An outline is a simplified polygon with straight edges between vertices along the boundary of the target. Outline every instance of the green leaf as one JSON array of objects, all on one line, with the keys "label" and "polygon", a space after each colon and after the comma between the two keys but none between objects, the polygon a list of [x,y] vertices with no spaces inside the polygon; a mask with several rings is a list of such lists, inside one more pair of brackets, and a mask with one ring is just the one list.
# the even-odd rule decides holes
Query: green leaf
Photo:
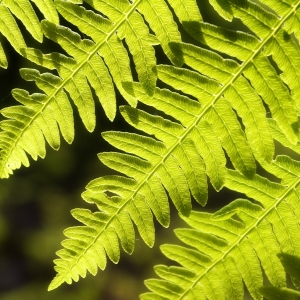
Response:
[{"label": "green leaf", "polygon": [[[153,291],[141,297],[145,299],[178,299],[182,298],[193,299],[199,293],[201,299],[243,299],[243,281],[255,299],[261,299],[259,289],[263,281],[263,271],[271,282],[281,286],[285,286],[285,273],[276,255],[281,249],[298,253],[299,244],[297,216],[290,207],[297,207],[297,165],[294,161],[274,160],[274,122],[279,135],[292,145],[298,144],[298,109],[296,97],[298,81],[286,74],[290,67],[293,71],[293,77],[297,77],[297,57],[285,62],[289,56],[299,54],[296,26],[284,27],[293,19],[297,19],[298,2],[292,1],[272,7],[276,0],[268,2],[267,7],[247,0],[210,1],[212,5],[219,14],[228,20],[239,18],[248,30],[234,31],[204,22],[191,6],[191,17],[188,21],[183,1],[169,1],[183,26],[203,47],[181,43],[175,23],[165,2],[161,1],[134,1],[127,12],[127,1],[118,1],[114,7],[103,1],[94,6],[115,23],[122,19],[125,11],[128,19],[139,11],[148,23],[174,66],[163,64],[156,67],[157,76],[164,88],[156,87],[149,94],[149,86],[142,81],[142,72],[147,73],[147,69],[140,69],[139,83],[123,77],[119,90],[144,105],[140,107],[121,106],[120,111],[126,122],[140,133],[135,134],[123,132],[106,132],[102,135],[109,143],[125,153],[104,153],[99,155],[101,162],[123,175],[101,177],[91,182],[82,196],[89,203],[93,203],[108,218],[104,225],[95,233],[93,241],[75,255],[58,262],[58,266],[65,264],[71,267],[58,273],[54,282],[70,282],[71,274],[76,274],[77,262],[83,260],[87,250],[111,236],[114,242],[108,256],[115,263],[119,258],[119,245],[115,241],[118,235],[120,244],[127,252],[131,253],[132,232],[128,224],[134,222],[142,237],[148,245],[152,246],[154,241],[154,230],[152,226],[152,213],[164,227],[169,225],[169,215],[168,196],[184,220],[193,227],[195,231],[182,230],[178,235],[187,246],[162,246],[164,253],[195,275],[190,284],[169,273],[174,280],[149,280],[146,285]],[[202,205],[206,204],[208,187],[206,175],[217,192],[224,186],[246,195],[255,201],[239,199],[216,214],[196,213],[192,211],[191,195]],[[125,27],[120,23],[115,41],[116,49],[122,47],[120,39],[124,38],[129,50],[138,35],[127,37],[132,27]],[[275,176],[283,175],[287,179],[280,184],[257,175],[255,158],[258,163]],[[106,59],[105,52],[111,44],[107,43],[99,52],[112,74],[117,63]],[[77,52],[75,43],[71,44],[62,42],[64,49],[73,56]],[[129,217],[122,228],[112,224],[125,215]],[[78,17],[75,21],[82,32],[88,33]],[[90,35],[94,41],[101,35],[94,30]],[[137,69],[141,61],[135,57],[135,52],[131,50]],[[90,43],[86,41],[82,44],[88,49]],[[188,0],[186,8],[194,3]],[[147,34],[144,41],[152,40]],[[287,34],[287,46],[283,41]],[[225,169],[232,165],[235,170]],[[288,170],[286,175],[280,168]],[[273,119],[268,122],[267,115]]]},{"label": "green leaf", "polygon": [[[4,35],[12,46],[19,54],[23,54],[21,50],[26,47],[22,32],[21,32],[17,23],[15,20],[14,16],[18,18],[29,32],[33,38],[40,42],[44,41],[43,40],[43,35],[40,22],[37,16],[35,11],[32,6],[28,0],[3,0],[0,4],[0,33]],[[58,24],[59,20],[58,14],[52,0],[32,0],[46,19],[53,23]],[[1,50],[2,54],[0,54],[0,66],[7,69],[7,62],[4,58],[4,52],[2,48]]]},{"label": "green leaf", "polygon": [[[300,292],[292,289],[290,288],[285,288],[274,286],[265,286],[260,288],[260,291],[263,296],[267,299],[273,300],[280,299],[300,299]],[[281,262],[284,267],[286,272],[292,276],[293,281],[298,280],[300,279],[299,273],[300,267],[300,261],[299,257],[285,253],[279,253],[278,256],[281,261]]]},{"label": "green leaf", "polygon": [[[169,46],[169,42],[181,42],[181,37],[168,5],[163,1],[139,0],[132,3],[125,1],[119,1],[113,6],[106,1],[85,1],[95,10],[88,10],[80,5],[82,1],[46,1],[35,1],[36,5],[48,19],[42,21],[40,25],[30,13],[24,17],[24,25],[29,18],[33,23],[27,28],[37,36],[39,32],[61,46],[68,56],[57,53],[44,54],[39,49],[27,48],[16,23],[9,10],[1,3],[0,30],[9,38],[17,51],[36,64],[50,70],[54,70],[59,74],[51,75],[47,73],[41,74],[35,69],[26,69],[21,71],[22,77],[28,81],[34,81],[42,92],[43,102],[33,108],[27,103],[36,96],[27,94],[27,101],[24,105],[33,110],[31,118],[25,118],[18,114],[9,114],[10,126],[6,126],[1,134],[2,138],[0,142],[0,176],[5,179],[24,162],[28,165],[28,159],[23,158],[26,152],[35,159],[39,156],[44,156],[32,147],[29,152],[22,145],[23,136],[32,136],[27,132],[36,131],[42,131],[44,137],[55,150],[61,145],[55,129],[54,137],[50,137],[49,128],[53,128],[58,125],[64,138],[70,143],[74,138],[72,122],[68,124],[70,128],[66,129],[59,111],[66,110],[67,120],[71,121],[71,105],[62,100],[67,94],[78,109],[80,117],[88,131],[93,131],[95,127],[95,111],[93,95],[91,88],[95,91],[107,117],[112,121],[115,117],[116,111],[116,103],[114,85],[131,106],[136,106],[138,100],[125,90],[122,83],[133,81],[130,65],[130,53],[133,59],[139,79],[145,92],[149,95],[153,95],[157,79],[156,60],[154,46],[160,43],[170,60],[179,66],[184,62],[174,54]],[[186,21],[201,20],[201,16],[195,1],[191,0],[187,3],[181,2],[175,7],[179,18]],[[79,34],[66,27],[59,25],[56,9],[69,22],[78,27],[79,32],[87,38],[82,39]],[[11,7],[15,7],[16,14],[22,14],[20,4],[13,1],[6,1]],[[1,63],[5,66],[5,60],[2,54]],[[22,152],[22,160],[17,153]],[[64,106],[59,106],[62,101]]]}]

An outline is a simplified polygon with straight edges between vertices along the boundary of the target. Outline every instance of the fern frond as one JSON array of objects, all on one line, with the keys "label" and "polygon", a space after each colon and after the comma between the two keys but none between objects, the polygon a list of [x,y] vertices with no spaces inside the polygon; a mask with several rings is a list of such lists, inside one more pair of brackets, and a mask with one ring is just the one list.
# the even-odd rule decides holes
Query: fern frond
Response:
[{"label": "fern frond", "polygon": [[[219,6],[231,12],[233,17],[240,18],[244,23],[256,35],[252,35],[245,33],[232,31],[205,23],[183,23],[186,30],[196,39],[214,49],[242,61],[240,67],[228,78],[229,84],[225,82],[222,88],[225,98],[231,91],[237,81],[244,78],[251,83],[256,95],[260,96],[268,106],[273,118],[277,123],[279,127],[292,143],[296,143],[298,139],[297,135],[298,129],[297,120],[298,100],[297,96],[299,88],[299,71],[298,67],[300,62],[295,52],[299,53],[299,47],[291,35],[299,30],[294,27],[289,25],[297,19],[295,12],[298,2],[289,5],[285,5],[285,10],[280,10],[278,16],[267,11],[258,5],[250,1],[241,1],[232,0],[219,3],[218,4],[213,0],[212,4],[218,12]],[[278,75],[275,69],[266,57],[271,55],[280,70],[280,75]],[[200,66],[197,70],[210,77],[206,69]],[[239,115],[242,112],[237,111]],[[271,1],[275,3],[279,1]]]},{"label": "fern frond", "polygon": [[[227,11],[232,11],[233,16],[245,20],[245,24],[260,38],[241,32],[235,32],[205,23],[183,23],[188,32],[201,42],[218,51],[237,59],[238,60],[224,59],[215,53],[187,44],[173,44],[174,52],[183,57],[185,63],[200,73],[170,66],[158,66],[158,78],[175,88],[198,99],[204,109],[201,114],[212,126],[236,169],[245,174],[253,172],[253,161],[249,154],[248,142],[255,157],[260,161],[270,163],[274,153],[274,145],[266,117],[266,112],[261,99],[267,104],[273,117],[283,135],[293,144],[298,143],[298,119],[299,65],[299,48],[292,36],[295,31],[294,27],[289,29],[289,34],[282,29],[282,24],[289,23],[294,17],[293,12],[294,6],[290,5],[290,10],[286,9],[285,15],[280,18],[251,2],[225,1],[221,3]],[[242,119],[244,125],[247,141],[246,143],[238,123],[228,104],[233,108]],[[281,72],[279,76],[268,59],[269,54],[273,58]],[[159,108],[148,99],[144,100],[141,95],[137,94],[140,101]],[[211,3],[217,9],[220,4]],[[168,112],[166,107],[162,110]],[[286,18],[285,22],[281,18]]]},{"label": "fern frond", "polygon": [[[261,298],[257,289],[263,284],[259,262],[260,258],[271,281],[284,285],[284,271],[274,253],[281,251],[276,237],[283,245],[286,237],[270,235],[271,254],[259,236],[261,231],[270,232],[271,226],[263,220],[268,211],[273,212],[271,221],[273,226],[278,226],[275,212],[278,208],[275,204],[277,198],[284,203],[287,195],[285,186],[272,183],[254,174],[256,166],[253,155],[265,164],[271,164],[274,153],[273,139],[262,100],[267,104],[279,130],[291,144],[296,144],[298,140],[297,112],[296,83],[284,73],[287,67],[278,52],[278,47],[285,47],[282,40],[276,44],[276,51],[270,46],[282,38],[283,25],[294,17],[295,7],[300,5],[299,1],[291,5],[278,16],[247,0],[241,1],[211,1],[212,5],[221,12],[227,11],[234,17],[242,17],[254,34],[231,31],[201,22],[183,22],[185,29],[213,50],[205,50],[195,46],[175,42],[169,44],[170,49],[193,70],[172,66],[161,65],[157,67],[157,75],[160,80],[183,93],[173,92],[167,89],[154,88],[154,95],[147,93],[142,83],[123,82],[124,90],[140,102],[159,110],[170,116],[171,120],[125,105],[119,109],[125,120],[135,128],[152,137],[120,132],[107,132],[102,135],[108,142],[125,153],[103,153],[98,156],[104,164],[127,176],[105,176],[90,182],[82,196],[87,202],[96,204],[100,212],[93,214],[89,210],[87,219],[94,220],[94,214],[101,215],[100,225],[86,220],[79,219],[86,227],[79,226],[67,230],[66,234],[69,240],[66,247],[58,252],[59,259],[55,260],[57,275],[48,288],[52,289],[64,282],[76,281],[88,271],[94,275],[97,261],[106,261],[106,253],[113,262],[118,261],[120,253],[118,238],[123,249],[130,254],[133,250],[134,236],[132,232],[132,221],[136,224],[138,231],[148,245],[153,246],[152,212],[163,226],[169,226],[169,214],[167,193],[177,209],[188,220],[192,208],[190,194],[201,204],[205,206],[207,199],[207,174],[215,190],[220,190],[225,183],[229,187],[237,181],[234,187],[237,191],[253,193],[250,197],[261,196],[262,207],[243,200],[234,203],[229,209],[241,208],[249,214],[249,218],[242,214],[243,223],[232,220],[221,222],[218,231],[231,225],[233,231],[224,242],[219,236],[210,241],[210,248],[214,248],[215,243],[225,248],[215,250],[222,262],[224,250],[229,258],[220,269],[229,287],[226,296],[221,292],[222,285],[209,287],[220,274],[214,271],[207,277],[213,260],[193,250],[186,251],[180,248],[169,250],[186,262],[190,256],[191,273],[196,267],[198,274],[202,269],[205,290],[197,295],[214,299],[240,299],[243,292],[240,272],[253,297]],[[153,287],[161,299],[178,296],[187,291],[176,287],[173,282],[163,283],[155,280]],[[245,237],[249,234],[259,240],[257,244],[264,252],[258,258],[250,243]],[[225,150],[237,171],[226,172]],[[287,46],[291,52],[300,50],[292,38],[287,38]],[[281,70],[283,75],[278,75],[267,56],[271,54]],[[239,257],[241,263],[234,267],[233,256]],[[297,251],[293,245],[287,243],[284,247]],[[211,215],[201,214],[208,222]],[[241,116],[245,132],[242,127],[237,115]],[[291,234],[297,231],[291,223]],[[112,242],[109,247],[106,240],[110,238]],[[299,245],[295,236],[292,243]],[[219,52],[231,57],[225,59]],[[297,60],[290,63],[299,66]],[[225,274],[230,269],[230,278]],[[247,257],[243,258],[243,253],[248,252]],[[237,248],[241,241],[243,248]],[[197,99],[193,101],[187,94]],[[287,208],[281,203],[282,210]],[[287,197],[291,202],[293,197]],[[247,268],[252,275],[247,274]],[[255,230],[259,227],[259,234]]]},{"label": "fern frond", "polygon": [[[78,34],[65,27],[54,24],[46,20],[42,21],[42,29],[45,36],[59,44],[71,57],[56,53],[44,54],[37,49],[22,49],[23,55],[37,64],[51,70],[56,70],[59,76],[48,73],[41,74],[35,69],[21,69],[21,75],[25,80],[34,81],[44,94],[37,94],[29,95],[26,91],[16,90],[12,95],[25,106],[3,109],[2,114],[10,119],[2,122],[0,162],[0,177],[7,177],[22,164],[28,165],[27,153],[34,159],[45,156],[45,143],[43,135],[53,149],[58,149],[60,141],[57,131],[58,125],[66,142],[71,143],[74,137],[72,110],[67,95],[74,101],[85,126],[91,132],[95,126],[94,102],[89,84],[93,87],[108,118],[113,121],[116,111],[116,104],[113,82],[130,105],[135,106],[137,101],[132,95],[128,94],[122,86],[122,82],[132,82],[129,56],[123,42],[125,41],[133,57],[140,82],[145,90],[149,95],[153,94],[156,81],[156,60],[153,45],[160,43],[171,61],[176,64],[183,64],[181,60],[174,55],[169,46],[169,42],[177,42],[181,40],[180,35],[169,8],[164,1],[139,0],[132,3],[125,1],[117,1],[113,3],[109,1],[92,1],[86,0],[98,13],[86,9],[69,1],[55,1],[55,8],[71,23],[77,26],[82,34],[86,35],[92,39],[81,39]],[[186,2],[176,2],[175,9],[180,19],[194,21],[201,20],[201,16],[194,0]],[[143,16],[156,35],[150,34]],[[24,145],[25,135],[28,143],[36,146],[30,148]]]},{"label": "fern frond", "polygon": [[[21,48],[26,48],[26,44],[22,34],[14,18],[15,15],[18,19],[22,22],[26,28],[34,38],[40,42],[43,40],[43,35],[40,22],[32,6],[28,0],[3,0],[0,4],[0,33],[4,35],[17,52],[21,53]],[[32,0],[36,5],[46,19],[53,23],[58,24],[59,22],[58,14],[52,0]],[[6,68],[7,68],[7,63],[5,55],[2,50],[2,54],[0,56],[0,66]],[[2,49],[1,44],[0,47]]]},{"label": "fern frond", "polygon": [[[286,156],[278,156],[272,164],[275,170],[273,174],[284,179],[281,184],[275,183],[257,175],[253,179],[249,179],[235,171],[229,169],[226,184],[230,189],[244,193],[254,201],[243,199],[237,199],[214,214],[198,212],[192,212],[189,217],[182,216],[183,220],[193,228],[176,229],[175,234],[186,246],[166,245],[161,246],[162,252],[170,259],[178,263],[180,267],[155,266],[155,271],[163,280],[154,279],[144,282],[152,292],[141,295],[141,299],[239,299],[243,299],[243,280],[253,299],[263,299],[259,291],[263,281],[262,268],[271,283],[278,287],[285,287],[285,272],[276,254],[282,252],[299,256],[300,252],[299,209],[299,193],[300,181],[299,162],[293,160]],[[176,285],[178,292],[172,295],[169,287]],[[172,296],[167,297],[169,291]],[[189,276],[185,277],[188,272]]]},{"label": "fern frond", "polygon": [[[175,44],[171,45],[178,56],[182,56],[186,64],[198,72],[175,67],[162,65],[157,67],[159,79],[179,90],[198,99],[204,108],[202,114],[211,125],[221,141],[235,168],[244,174],[248,172],[253,174],[253,161],[249,154],[249,146],[257,159],[269,163],[274,155],[274,147],[269,127],[266,120],[266,111],[261,100],[262,99],[268,107],[273,118],[284,135],[295,145],[298,140],[298,121],[299,65],[299,47],[291,36],[293,29],[287,33],[282,29],[282,25],[294,18],[292,5],[289,11],[285,11],[286,15],[279,17],[248,1],[236,4],[235,1],[229,1],[228,5],[232,6],[233,16],[240,18],[242,14],[245,19],[245,23],[258,37],[245,33],[232,31],[205,23],[183,22],[184,27],[199,41],[217,51],[229,55],[237,60],[223,58],[214,52],[187,44]],[[247,142],[246,143],[236,118],[231,109],[232,107],[242,119],[244,125]],[[268,58],[271,54],[282,74],[278,75]],[[223,118],[219,112],[223,112]],[[147,100],[149,105],[153,105]],[[233,121],[230,125],[229,120]]]}]

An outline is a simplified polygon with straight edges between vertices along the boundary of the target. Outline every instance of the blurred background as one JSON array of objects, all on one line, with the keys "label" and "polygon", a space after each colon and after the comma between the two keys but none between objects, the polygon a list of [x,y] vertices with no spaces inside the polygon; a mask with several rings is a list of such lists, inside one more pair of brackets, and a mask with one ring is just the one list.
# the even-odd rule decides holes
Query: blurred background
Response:
[{"label": "blurred background", "polygon": [[[56,290],[47,293],[47,286],[55,275],[52,262],[56,257],[55,252],[61,248],[60,242],[64,239],[63,230],[69,226],[80,225],[70,216],[70,210],[77,207],[84,207],[95,210],[93,206],[87,204],[81,199],[80,195],[90,180],[113,172],[101,164],[97,157],[98,152],[113,150],[102,138],[100,133],[107,130],[135,131],[122,120],[119,112],[114,123],[108,122],[98,101],[95,97],[97,118],[97,127],[93,133],[87,133],[78,115],[77,109],[73,105],[75,120],[75,140],[71,146],[62,140],[60,151],[55,151],[48,146],[46,158],[31,162],[30,168],[23,167],[15,172],[12,177],[0,181],[0,300],[16,300],[81,299],[94,300],[98,299],[113,300],[127,300],[138,299],[139,294],[147,291],[142,281],[154,276],[153,268],[154,264],[163,263],[170,264],[162,255],[159,250],[159,244],[177,242],[172,229],[183,225],[172,206],[171,229],[165,229],[160,226],[156,226],[156,242],[153,249],[149,249],[137,234],[135,250],[132,256],[121,252],[121,259],[119,264],[115,265],[109,262],[105,271],[99,271],[95,278],[91,275],[70,286],[65,284]],[[16,104],[10,93],[13,88],[23,88],[32,93],[39,91],[33,83],[24,81],[19,74],[19,68],[26,67],[36,67],[15,53],[12,48],[4,38],[0,36],[1,41],[8,57],[9,66],[8,70],[0,69],[0,108]],[[235,199],[237,195],[225,189],[219,193],[215,193],[210,186],[209,201],[205,211],[214,211],[223,206],[231,200]],[[201,1],[201,11],[206,21],[236,29],[245,29],[238,20],[231,24],[216,18],[213,11],[205,1]],[[56,51],[61,51],[60,47],[45,38],[42,46],[31,38],[20,22],[18,22],[27,42],[28,46],[39,48],[45,53]],[[156,47],[158,63],[169,63],[160,48]],[[184,34],[182,29],[184,41],[197,43]],[[126,104],[122,97],[118,95],[118,105]],[[201,209],[196,204],[194,200],[193,209]]]}]

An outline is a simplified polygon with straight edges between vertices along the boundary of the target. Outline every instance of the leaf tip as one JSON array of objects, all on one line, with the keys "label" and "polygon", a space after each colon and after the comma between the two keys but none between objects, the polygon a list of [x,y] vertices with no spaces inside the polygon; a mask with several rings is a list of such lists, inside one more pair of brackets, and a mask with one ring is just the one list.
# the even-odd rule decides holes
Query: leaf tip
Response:
[{"label": "leaf tip", "polygon": [[48,293],[49,292],[57,288],[63,283],[58,275],[57,275],[51,282],[49,285],[47,291],[48,289]]}]

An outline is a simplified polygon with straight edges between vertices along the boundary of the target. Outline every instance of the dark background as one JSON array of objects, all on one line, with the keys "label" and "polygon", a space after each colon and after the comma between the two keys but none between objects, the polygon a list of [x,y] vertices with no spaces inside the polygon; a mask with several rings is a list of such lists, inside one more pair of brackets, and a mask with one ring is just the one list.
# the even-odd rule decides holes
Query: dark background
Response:
[{"label": "dark background", "polygon": [[[101,176],[114,173],[100,163],[96,154],[102,151],[109,151],[113,149],[101,138],[101,132],[108,130],[118,130],[134,132],[123,120],[118,111],[114,123],[108,122],[98,101],[95,97],[97,118],[97,125],[93,134],[86,131],[78,115],[77,109],[73,105],[75,120],[75,139],[72,145],[68,145],[63,139],[59,151],[55,151],[48,146],[46,158],[31,162],[30,168],[23,167],[15,172],[9,179],[0,180],[0,300],[79,299],[131,300],[137,299],[139,294],[147,291],[143,283],[144,279],[154,276],[153,268],[154,264],[163,263],[170,264],[162,255],[159,250],[159,245],[176,241],[172,230],[157,226],[156,233],[156,242],[153,249],[149,249],[137,234],[134,254],[130,256],[121,251],[121,261],[117,266],[109,262],[105,272],[99,270],[97,276],[88,275],[87,278],[71,285],[64,284],[56,290],[47,293],[47,286],[55,275],[52,262],[56,257],[55,252],[61,248],[60,243],[64,238],[62,233],[65,228],[79,224],[70,216],[70,210],[77,207],[84,207],[95,210],[93,206],[87,204],[81,199],[80,195],[89,181]],[[0,108],[17,104],[9,92],[14,88],[22,88],[27,90],[31,93],[39,91],[33,83],[24,81],[19,74],[19,68],[26,67],[39,68],[27,61],[17,54],[5,39],[0,34],[0,40],[3,44],[9,63],[8,70],[0,69]],[[214,192],[210,186],[209,203],[204,210],[213,212],[237,196],[226,189],[219,193]],[[215,17],[214,12],[205,1],[201,1],[201,12],[207,21],[231,28],[238,29],[244,28],[239,21],[230,24]],[[45,53],[56,51],[61,51],[59,46],[44,38],[43,46],[34,41],[24,28],[22,24],[18,22],[28,46],[39,48]],[[172,206],[171,228],[184,226]],[[169,63],[160,49],[156,47],[158,63]],[[196,43],[181,30],[185,41]],[[122,97],[118,96],[118,105],[126,104]],[[199,209],[195,201],[192,208]],[[68,24],[61,18],[61,23]]]}]

